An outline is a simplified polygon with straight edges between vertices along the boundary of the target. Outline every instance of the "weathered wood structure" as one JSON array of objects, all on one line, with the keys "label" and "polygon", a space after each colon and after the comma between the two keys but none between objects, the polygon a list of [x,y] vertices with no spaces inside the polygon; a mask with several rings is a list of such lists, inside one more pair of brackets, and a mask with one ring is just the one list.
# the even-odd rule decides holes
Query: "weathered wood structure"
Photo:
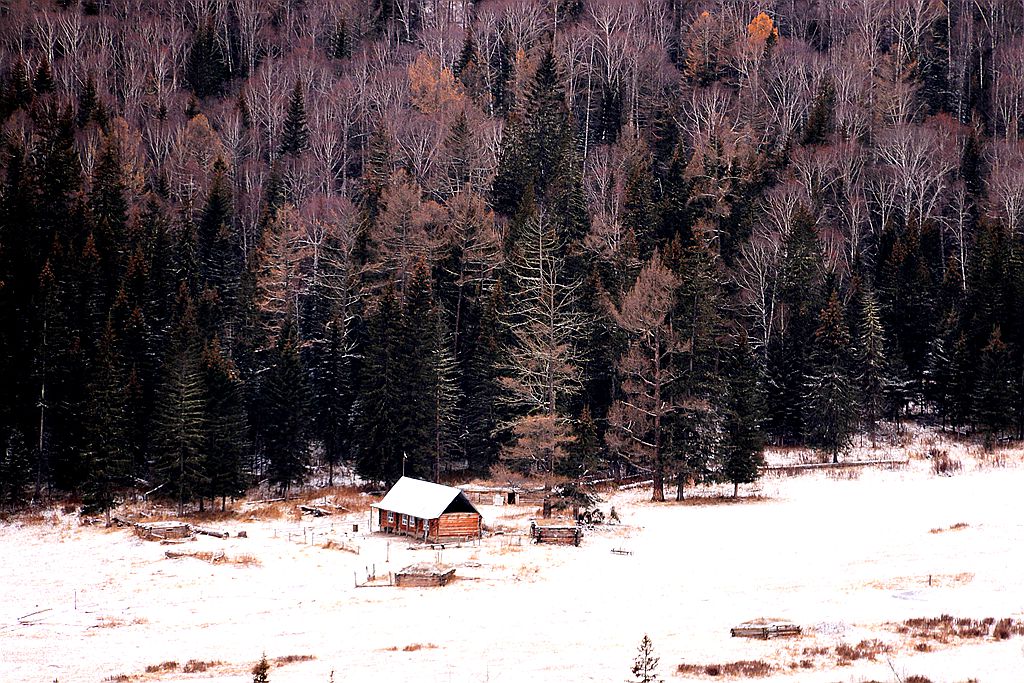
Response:
[{"label": "weathered wood structure", "polygon": [[543,543],[569,545],[579,546],[583,535],[582,527],[574,523],[540,523],[531,521],[531,536],[535,543]]},{"label": "weathered wood structure", "polygon": [[184,522],[169,521],[165,522],[138,523],[134,526],[136,535],[146,540],[160,541],[161,540],[186,538],[192,535],[192,529],[190,525]]},{"label": "weathered wood structure", "polygon": [[379,531],[410,536],[429,542],[437,543],[479,539],[483,530],[481,515],[471,501],[460,489],[406,477],[402,477],[379,503],[371,505]]},{"label": "weathered wood structure", "polygon": [[444,586],[453,580],[456,568],[443,565],[424,563],[417,563],[404,568],[395,575],[395,585],[399,587],[429,587]]},{"label": "weathered wood structure", "polygon": [[545,497],[549,492],[543,487],[526,487],[513,484],[498,486],[488,486],[473,484],[466,484],[459,487],[471,501],[477,504],[500,506],[509,505],[541,505]]},{"label": "weathered wood structure", "polygon": [[740,626],[730,629],[731,637],[737,637],[758,638],[766,640],[775,637],[793,636],[802,634],[802,629],[800,626],[786,622],[780,622],[758,623],[751,622],[742,624]]}]

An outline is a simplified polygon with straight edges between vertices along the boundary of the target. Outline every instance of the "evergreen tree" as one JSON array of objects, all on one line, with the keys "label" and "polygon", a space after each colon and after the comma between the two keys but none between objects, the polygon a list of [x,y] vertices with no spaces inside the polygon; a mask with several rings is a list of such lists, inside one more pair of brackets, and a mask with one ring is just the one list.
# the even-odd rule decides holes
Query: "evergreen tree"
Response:
[{"label": "evergreen tree", "polygon": [[[373,130],[368,143],[367,157],[363,169],[362,206],[368,224],[374,224],[386,209],[386,195],[391,183],[393,161],[391,153],[393,141],[383,121]],[[366,258],[367,230],[360,234],[362,258]]]},{"label": "evergreen tree", "polygon": [[231,190],[227,176],[227,166],[219,157],[213,164],[213,175],[206,203],[197,226],[197,262],[200,285],[207,294],[204,298],[210,302],[211,311],[204,311],[204,326],[208,325],[207,334],[219,334],[231,327],[238,310],[241,279],[244,262],[244,250],[240,235],[234,221]]},{"label": "evergreen tree", "polygon": [[346,17],[341,15],[336,25],[330,47],[330,54],[331,58],[339,60],[349,58],[352,53],[352,42]]},{"label": "evergreen tree", "polygon": [[226,498],[241,496],[246,490],[246,457],[248,449],[248,426],[244,404],[243,385],[237,369],[231,359],[226,356],[217,338],[207,344],[203,353],[203,378],[208,394],[206,417],[206,461],[205,468],[209,477],[207,492],[211,499],[221,497],[223,510]]},{"label": "evergreen tree", "polygon": [[322,446],[325,460],[328,466],[328,485],[333,486],[334,470],[348,450],[351,440],[351,412],[353,401],[353,345],[346,334],[344,321],[334,317],[327,326],[327,339],[320,353],[315,354],[310,364],[311,374],[311,411],[315,433]]},{"label": "evergreen tree", "polygon": [[456,399],[451,381],[452,361],[449,350],[441,347],[450,342],[434,307],[430,272],[425,262],[419,260],[406,287],[398,360],[400,365],[399,386],[403,397],[399,433],[403,455],[406,459],[406,472],[413,475],[425,476],[429,473],[440,474],[440,458],[451,442],[452,411]]},{"label": "evergreen tree", "polygon": [[209,17],[200,21],[199,25],[194,35],[186,57],[185,77],[195,96],[199,98],[203,98],[220,94],[229,76],[224,50],[219,40],[213,18]]},{"label": "evergreen tree", "polygon": [[805,409],[805,422],[809,440],[830,454],[833,463],[838,462],[838,455],[848,447],[855,427],[854,388],[848,372],[848,350],[850,339],[845,320],[845,314],[837,293],[833,291],[819,318],[819,325],[815,333],[814,360],[813,370],[807,379]]},{"label": "evergreen tree", "polygon": [[55,88],[51,66],[49,60],[44,58],[40,62],[33,79],[33,88],[36,95],[44,95],[54,92]]},{"label": "evergreen tree", "polygon": [[1001,329],[997,326],[992,329],[987,345],[981,351],[978,379],[973,398],[975,420],[985,431],[985,444],[987,449],[991,449],[999,436],[1013,424],[1014,415],[1013,410],[1017,400],[1017,389],[1015,378],[1017,371],[1014,367],[1011,350],[1002,339]]},{"label": "evergreen tree", "polygon": [[525,139],[526,135],[521,119],[517,114],[512,114],[505,126],[496,173],[491,190],[491,201],[495,211],[509,217],[520,211],[528,188],[532,195],[532,163]]},{"label": "evergreen tree", "polygon": [[503,342],[501,328],[501,315],[504,304],[504,294],[499,284],[477,305],[480,309],[477,323],[468,344],[461,377],[463,402],[459,412],[463,425],[465,449],[471,469],[484,471],[497,460],[500,442],[497,432],[501,419],[500,408],[503,391],[500,382],[500,372]]},{"label": "evergreen tree", "polygon": [[820,145],[827,144],[834,125],[834,116],[836,93],[830,79],[825,79],[820,87],[812,105],[807,121],[804,127],[802,145]]},{"label": "evergreen tree", "polygon": [[524,140],[530,162],[534,188],[539,197],[546,197],[549,186],[553,183],[559,167],[571,144],[571,131],[562,78],[552,49],[548,48],[543,55],[528,89],[525,106],[526,135]]},{"label": "evergreen tree", "polygon": [[253,678],[253,683],[269,683],[269,674],[270,666],[264,653],[258,663],[252,668]]},{"label": "evergreen tree", "polygon": [[153,444],[156,458],[155,469],[165,487],[163,491],[177,501],[179,515],[183,512],[185,504],[204,494],[208,489],[209,478],[206,469],[207,427],[207,396],[202,373],[200,337],[191,297],[186,286],[182,283],[175,306],[175,320],[168,353],[164,364],[163,379],[158,389],[153,424]]},{"label": "evergreen tree", "polygon": [[126,261],[128,210],[120,137],[118,133],[113,132],[104,136],[102,147],[93,172],[92,187],[89,198],[89,210],[93,234],[104,272],[104,289],[110,289],[121,279]]},{"label": "evergreen tree", "polygon": [[653,645],[649,636],[645,634],[638,648],[638,651],[631,670],[636,683],[657,683],[662,680],[657,674],[657,669],[660,661],[659,657],[655,656]]},{"label": "evergreen tree", "polygon": [[577,479],[589,474],[596,472],[603,463],[604,450],[598,432],[596,423],[591,413],[589,405],[583,407],[579,419],[574,421],[571,442],[567,449],[567,456],[561,464],[561,474]]},{"label": "evergreen tree", "polygon": [[403,367],[401,353],[402,314],[393,290],[387,290],[378,302],[377,309],[369,318],[368,336],[363,359],[359,396],[355,407],[357,440],[357,466],[362,477],[373,481],[391,482],[398,479],[403,470],[402,404],[406,398],[401,393]]},{"label": "evergreen tree", "polygon": [[12,509],[21,504],[25,501],[32,474],[30,455],[23,436],[19,431],[10,431],[0,438],[0,509]]},{"label": "evergreen tree", "polygon": [[861,423],[868,431],[874,448],[878,422],[885,413],[888,379],[891,370],[886,356],[885,338],[879,305],[873,293],[868,290],[861,293],[857,338],[854,358],[860,402]]},{"label": "evergreen tree", "polygon": [[652,249],[659,222],[655,201],[654,178],[651,166],[651,155],[645,144],[640,143],[630,156],[627,163],[625,184],[622,221],[623,227],[632,231],[637,243],[641,257],[646,258]]},{"label": "evergreen tree", "polygon": [[289,321],[285,325],[280,338],[270,357],[271,363],[262,380],[262,406],[261,425],[263,449],[271,483],[276,484],[285,496],[291,486],[304,480],[309,456],[306,419],[309,411],[305,372],[297,348],[298,343],[293,322]]},{"label": "evergreen tree", "polygon": [[798,439],[804,437],[804,422],[802,412],[807,379],[812,370],[811,358],[818,315],[824,303],[822,295],[823,278],[822,257],[814,219],[807,209],[800,207],[795,213],[791,230],[784,238],[783,249],[784,257],[779,275],[778,294],[783,311],[784,321],[783,333],[770,340],[767,371],[768,393],[767,416],[770,430],[777,440]]},{"label": "evergreen tree", "polygon": [[96,110],[99,103],[96,88],[95,81],[91,72],[87,76],[86,81],[78,95],[78,101],[76,121],[79,127],[84,127],[92,118]]},{"label": "evergreen tree", "polygon": [[106,513],[108,524],[110,509],[117,504],[116,492],[128,482],[131,464],[127,382],[123,365],[118,353],[112,328],[109,322],[99,345],[99,355],[93,368],[86,406],[86,438],[83,456],[86,476],[83,499],[86,509]]},{"label": "evergreen tree", "polygon": [[434,459],[433,476],[435,482],[439,482],[444,465],[460,452],[462,444],[457,411],[461,397],[457,380],[457,367],[450,334],[443,313],[438,306],[433,311],[436,326],[430,338],[431,346],[429,350],[429,379],[432,389],[432,399],[433,417],[432,423]]},{"label": "evergreen tree", "polygon": [[754,482],[759,478],[764,461],[763,457],[764,437],[761,426],[764,409],[757,365],[745,334],[731,351],[728,357],[728,374],[724,424],[724,474],[726,479],[734,484],[734,497],[738,494],[738,484]]},{"label": "evergreen tree", "polygon": [[307,117],[305,106],[303,87],[301,80],[296,80],[289,102],[282,133],[281,154],[297,156],[309,148],[309,133]]}]

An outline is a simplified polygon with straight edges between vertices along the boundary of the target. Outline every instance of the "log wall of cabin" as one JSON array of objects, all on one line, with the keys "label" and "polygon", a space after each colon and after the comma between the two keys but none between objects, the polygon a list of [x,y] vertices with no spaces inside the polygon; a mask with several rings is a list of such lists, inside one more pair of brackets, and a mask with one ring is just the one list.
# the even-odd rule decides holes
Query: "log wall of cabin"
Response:
[{"label": "log wall of cabin", "polygon": [[[408,515],[403,515],[396,512],[391,512],[381,509],[379,511],[379,530],[384,532],[402,534],[415,537],[423,537],[427,520]],[[389,514],[393,516],[389,522]]]},{"label": "log wall of cabin", "polygon": [[437,520],[431,520],[430,536],[434,539],[459,538],[479,538],[481,519],[478,513],[445,513]]}]

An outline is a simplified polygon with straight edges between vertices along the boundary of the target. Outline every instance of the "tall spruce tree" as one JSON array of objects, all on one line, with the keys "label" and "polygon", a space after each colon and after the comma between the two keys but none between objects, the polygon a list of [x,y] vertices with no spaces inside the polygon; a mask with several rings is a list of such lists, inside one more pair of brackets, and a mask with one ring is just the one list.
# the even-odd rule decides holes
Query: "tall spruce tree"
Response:
[{"label": "tall spruce tree", "polygon": [[855,349],[854,363],[856,370],[856,378],[859,391],[861,426],[867,430],[873,447],[875,446],[878,422],[884,415],[887,395],[888,378],[890,370],[886,352],[886,343],[879,305],[873,293],[868,289],[860,294],[859,316]]},{"label": "tall spruce tree", "polygon": [[1013,424],[1014,418],[1013,410],[1017,400],[1017,389],[1015,377],[1018,371],[1014,367],[1011,350],[1003,340],[1001,329],[997,326],[992,329],[987,343],[981,351],[978,378],[973,397],[973,409],[975,420],[985,432],[985,444],[987,449],[991,449],[1001,434]]},{"label": "tall spruce tree", "polygon": [[298,350],[298,340],[293,320],[288,320],[275,347],[270,353],[270,365],[264,374],[261,385],[262,401],[261,425],[263,449],[270,480],[285,496],[293,484],[304,482],[309,456],[307,433],[307,418],[309,411],[306,376]]},{"label": "tall spruce tree", "polygon": [[241,236],[235,224],[233,213],[232,193],[227,174],[228,169],[223,160],[219,158],[214,162],[211,183],[205,205],[196,228],[200,285],[208,293],[204,298],[210,302],[204,324],[211,326],[206,331],[208,335],[221,334],[230,326],[237,312],[240,284],[245,257]]},{"label": "tall spruce tree", "polygon": [[87,509],[105,513],[109,524],[110,509],[116,505],[118,490],[129,482],[131,461],[130,427],[126,371],[118,350],[112,326],[108,323],[98,349],[98,356],[93,367],[85,410],[86,420],[86,438],[83,456],[86,478],[83,490],[83,501]]},{"label": "tall spruce tree", "polygon": [[247,416],[245,410],[242,380],[233,362],[225,353],[216,337],[204,347],[202,362],[204,383],[208,393],[206,416],[206,469],[209,480],[206,491],[211,500],[220,497],[222,510],[226,507],[226,498],[240,496],[245,492],[247,483],[246,461],[249,449]]},{"label": "tall spruce tree", "polygon": [[500,444],[498,429],[502,419],[500,398],[503,393],[500,381],[500,368],[503,364],[503,339],[501,317],[504,300],[503,290],[499,283],[475,305],[479,310],[476,323],[471,333],[471,341],[467,345],[466,356],[462,363],[461,384],[463,400],[459,413],[463,425],[465,449],[470,467],[476,471],[485,471],[497,460]]},{"label": "tall spruce tree", "polygon": [[815,333],[812,370],[807,379],[804,418],[809,441],[830,455],[833,463],[837,463],[839,455],[848,447],[855,429],[855,390],[849,374],[849,363],[848,352],[850,339],[845,320],[845,313],[837,292],[833,291],[819,317],[819,324]]},{"label": "tall spruce tree", "polygon": [[164,487],[162,492],[177,501],[179,515],[183,513],[184,505],[207,492],[209,477],[206,469],[207,435],[207,393],[203,379],[200,335],[191,296],[186,285],[181,283],[175,307],[175,319],[168,352],[163,369],[163,377],[157,392],[152,436],[155,455],[155,469]]},{"label": "tall spruce tree", "polygon": [[369,320],[358,398],[354,409],[356,419],[357,466],[362,477],[373,481],[394,482],[403,471],[402,406],[404,399],[401,391],[403,366],[401,345],[402,313],[394,291],[390,289],[383,294]]},{"label": "tall spruce tree", "polygon": [[290,98],[282,132],[281,153],[285,155],[298,156],[309,147],[309,133],[307,116],[305,106],[305,97],[301,80],[297,80],[294,85],[292,93]]},{"label": "tall spruce tree", "polygon": [[734,498],[738,493],[739,484],[752,483],[759,478],[763,464],[764,435],[762,429],[764,403],[757,364],[747,339],[744,334],[727,355],[727,389],[724,404],[724,461],[723,473],[726,479],[734,485]]}]

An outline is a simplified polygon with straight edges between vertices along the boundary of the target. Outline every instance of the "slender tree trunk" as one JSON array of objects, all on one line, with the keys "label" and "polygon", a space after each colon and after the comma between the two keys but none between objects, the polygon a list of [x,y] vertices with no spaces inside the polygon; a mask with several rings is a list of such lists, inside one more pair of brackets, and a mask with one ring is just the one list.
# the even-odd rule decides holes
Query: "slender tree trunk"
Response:
[{"label": "slender tree trunk", "polygon": [[658,502],[664,502],[664,465],[662,461],[661,444],[661,362],[660,345],[656,337],[654,360],[655,367],[654,378],[654,470],[652,500]]},{"label": "slender tree trunk", "polygon": [[733,482],[734,484],[734,489],[733,498],[737,498],[738,496],[738,482]]}]

